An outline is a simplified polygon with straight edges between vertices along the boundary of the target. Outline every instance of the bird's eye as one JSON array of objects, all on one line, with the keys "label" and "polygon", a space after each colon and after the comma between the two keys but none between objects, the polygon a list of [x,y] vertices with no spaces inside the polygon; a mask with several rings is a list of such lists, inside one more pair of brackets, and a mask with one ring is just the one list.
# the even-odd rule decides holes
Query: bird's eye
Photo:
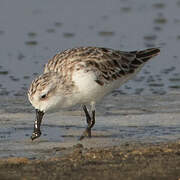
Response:
[{"label": "bird's eye", "polygon": [[45,94],[41,96],[41,99],[45,99],[46,98],[46,94]]}]

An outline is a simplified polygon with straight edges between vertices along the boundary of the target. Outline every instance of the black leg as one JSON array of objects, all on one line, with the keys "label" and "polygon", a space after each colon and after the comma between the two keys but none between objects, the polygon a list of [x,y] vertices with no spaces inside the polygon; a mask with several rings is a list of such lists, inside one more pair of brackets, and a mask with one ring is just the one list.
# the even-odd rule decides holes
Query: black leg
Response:
[{"label": "black leg", "polygon": [[87,124],[90,124],[91,122],[91,118],[87,109],[85,105],[83,105],[83,109],[85,113],[86,117]]},{"label": "black leg", "polygon": [[83,109],[85,113],[86,117],[87,124],[88,124],[85,130],[79,139],[80,140],[81,140],[86,136],[91,137],[91,128],[94,126],[95,122],[95,110],[92,111],[92,117],[90,116],[88,111],[85,105],[83,105]]},{"label": "black leg", "polygon": [[91,124],[91,128],[94,126],[95,122],[95,110],[93,110],[92,113],[92,119]]}]

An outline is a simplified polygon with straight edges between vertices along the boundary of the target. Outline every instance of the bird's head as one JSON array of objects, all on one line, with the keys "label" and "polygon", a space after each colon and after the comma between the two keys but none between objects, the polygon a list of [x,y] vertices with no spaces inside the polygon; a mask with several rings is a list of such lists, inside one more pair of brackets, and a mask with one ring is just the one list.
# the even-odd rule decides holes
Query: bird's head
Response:
[{"label": "bird's head", "polygon": [[61,76],[60,75],[56,73],[50,72],[51,73],[46,73],[38,77],[32,82],[28,92],[28,96],[29,100],[34,108],[36,109],[36,118],[34,124],[34,132],[31,138],[32,138],[32,140],[40,136],[41,134],[40,127],[43,116],[45,112],[56,108],[59,104],[63,104],[64,93],[63,92],[63,88],[61,88],[62,84]]}]

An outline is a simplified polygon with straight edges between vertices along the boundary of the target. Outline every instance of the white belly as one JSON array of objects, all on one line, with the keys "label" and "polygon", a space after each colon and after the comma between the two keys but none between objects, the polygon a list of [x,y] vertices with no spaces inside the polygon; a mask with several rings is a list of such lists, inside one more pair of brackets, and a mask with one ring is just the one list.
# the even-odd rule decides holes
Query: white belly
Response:
[{"label": "white belly", "polygon": [[118,88],[119,87],[132,77],[136,73],[130,74],[132,75],[127,75],[123,77],[113,81],[107,84],[102,85],[98,84],[95,80],[97,79],[96,75],[92,72],[85,72],[82,70],[80,71],[78,71],[74,72],[72,80],[74,81],[78,89],[78,91],[75,95],[74,100],[77,99],[78,102],[79,100],[79,103],[91,103],[92,101],[96,102],[102,99],[105,95],[109,93],[113,90]]}]

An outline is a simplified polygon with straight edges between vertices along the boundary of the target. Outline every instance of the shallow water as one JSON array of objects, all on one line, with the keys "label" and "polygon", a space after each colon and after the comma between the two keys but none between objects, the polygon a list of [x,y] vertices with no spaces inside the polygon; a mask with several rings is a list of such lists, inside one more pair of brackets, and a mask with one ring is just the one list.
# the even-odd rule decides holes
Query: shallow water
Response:
[{"label": "shallow water", "polygon": [[23,97],[9,98],[2,98],[0,104],[0,119],[1,123],[0,132],[0,157],[9,157],[24,156],[32,159],[37,158],[45,158],[63,155],[61,151],[56,151],[57,148],[65,149],[81,143],[85,148],[96,147],[100,147],[117,146],[128,143],[153,143],[176,141],[180,139],[180,115],[179,111],[180,103],[180,94],[142,96],[138,95],[121,95],[114,93],[104,99],[97,107],[97,111],[96,123],[92,131],[92,139],[86,138],[82,141],[78,141],[79,138],[86,126],[84,114],[82,112],[80,107],[77,107],[72,110],[62,110],[57,113],[46,114],[43,120],[41,128],[42,133],[41,137],[32,142],[30,138],[32,134],[35,115],[34,111],[30,104]]},{"label": "shallow water", "polygon": [[153,60],[146,64],[142,71],[131,81],[119,89],[119,93],[124,94],[164,94],[172,90],[180,90],[179,84],[180,74],[179,52],[180,38],[179,30],[180,22],[180,6],[179,0],[167,1],[169,0],[150,1],[138,0],[140,1],[126,0],[113,0],[113,2],[107,0],[103,1],[82,1],[84,0],[71,1],[61,0],[63,1],[54,0],[53,3],[47,0],[32,1],[26,2],[22,0],[3,0],[0,7],[0,87],[0,96],[24,96],[30,83],[35,76],[42,73],[43,65],[56,53],[65,49],[80,46],[100,46],[123,50],[127,50],[143,49],[149,47],[161,47],[161,54]]}]

